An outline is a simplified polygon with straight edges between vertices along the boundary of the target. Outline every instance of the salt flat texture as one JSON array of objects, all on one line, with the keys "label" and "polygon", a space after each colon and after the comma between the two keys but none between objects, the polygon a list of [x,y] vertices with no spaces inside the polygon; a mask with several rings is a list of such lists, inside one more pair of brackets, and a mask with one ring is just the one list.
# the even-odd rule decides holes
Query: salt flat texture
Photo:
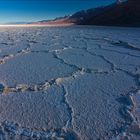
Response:
[{"label": "salt flat texture", "polygon": [[10,28],[1,28],[0,31],[0,140],[140,140],[140,38],[140,28],[125,28],[78,26],[74,26],[72,27],[54,27]]}]

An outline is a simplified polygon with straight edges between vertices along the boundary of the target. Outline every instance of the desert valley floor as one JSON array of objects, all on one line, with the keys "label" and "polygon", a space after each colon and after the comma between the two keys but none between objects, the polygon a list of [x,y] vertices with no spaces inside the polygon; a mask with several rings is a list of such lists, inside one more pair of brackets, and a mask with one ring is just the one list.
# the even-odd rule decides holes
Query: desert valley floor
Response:
[{"label": "desert valley floor", "polygon": [[140,28],[130,28],[83,26],[73,26],[71,27],[28,27],[0,28],[0,140],[140,140],[140,74]]}]

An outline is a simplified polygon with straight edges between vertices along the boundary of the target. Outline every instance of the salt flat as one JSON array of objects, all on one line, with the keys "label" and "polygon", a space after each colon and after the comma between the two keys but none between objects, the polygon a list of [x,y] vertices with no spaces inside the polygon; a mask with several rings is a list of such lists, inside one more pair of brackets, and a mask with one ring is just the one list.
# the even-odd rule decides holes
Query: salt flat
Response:
[{"label": "salt flat", "polygon": [[134,28],[103,27],[89,26],[73,26],[71,27],[12,27],[0,28],[0,140],[140,140],[140,52],[140,28]]}]

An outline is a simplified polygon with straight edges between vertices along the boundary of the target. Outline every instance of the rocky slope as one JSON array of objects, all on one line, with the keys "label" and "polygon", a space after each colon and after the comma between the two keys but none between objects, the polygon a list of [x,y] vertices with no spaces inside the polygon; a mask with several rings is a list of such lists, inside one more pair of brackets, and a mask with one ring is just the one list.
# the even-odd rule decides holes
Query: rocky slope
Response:
[{"label": "rocky slope", "polygon": [[86,25],[97,25],[116,26],[140,26],[140,1],[138,0],[127,0],[129,1],[117,2],[112,4],[104,7],[95,8],[86,10],[83,10],[76,13],[71,16],[67,16],[59,18],[53,19],[55,20],[43,21],[37,23],[39,24],[48,24],[52,25],[53,24],[67,24]]}]

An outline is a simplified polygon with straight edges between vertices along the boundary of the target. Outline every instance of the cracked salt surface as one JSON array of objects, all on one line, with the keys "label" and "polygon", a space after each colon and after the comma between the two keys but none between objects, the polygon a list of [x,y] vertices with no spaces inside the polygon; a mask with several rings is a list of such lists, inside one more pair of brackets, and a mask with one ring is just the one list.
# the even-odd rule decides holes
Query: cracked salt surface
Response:
[{"label": "cracked salt surface", "polygon": [[74,140],[140,140],[140,111],[139,107],[140,75],[140,42],[139,38],[140,34],[140,29],[130,28],[96,27],[84,26],[72,26],[74,27],[32,28],[4,28],[0,30],[0,140]]},{"label": "cracked salt surface", "polygon": [[67,65],[61,64],[61,62],[55,58],[54,59],[52,54],[38,53],[28,53],[28,54],[20,56],[18,56],[10,60],[6,63],[4,65],[0,65],[1,80],[7,85],[9,86],[13,86],[17,84],[25,84],[40,83],[46,81],[44,80],[48,80],[53,79],[58,77],[62,77],[68,74],[73,72],[75,69]]}]

